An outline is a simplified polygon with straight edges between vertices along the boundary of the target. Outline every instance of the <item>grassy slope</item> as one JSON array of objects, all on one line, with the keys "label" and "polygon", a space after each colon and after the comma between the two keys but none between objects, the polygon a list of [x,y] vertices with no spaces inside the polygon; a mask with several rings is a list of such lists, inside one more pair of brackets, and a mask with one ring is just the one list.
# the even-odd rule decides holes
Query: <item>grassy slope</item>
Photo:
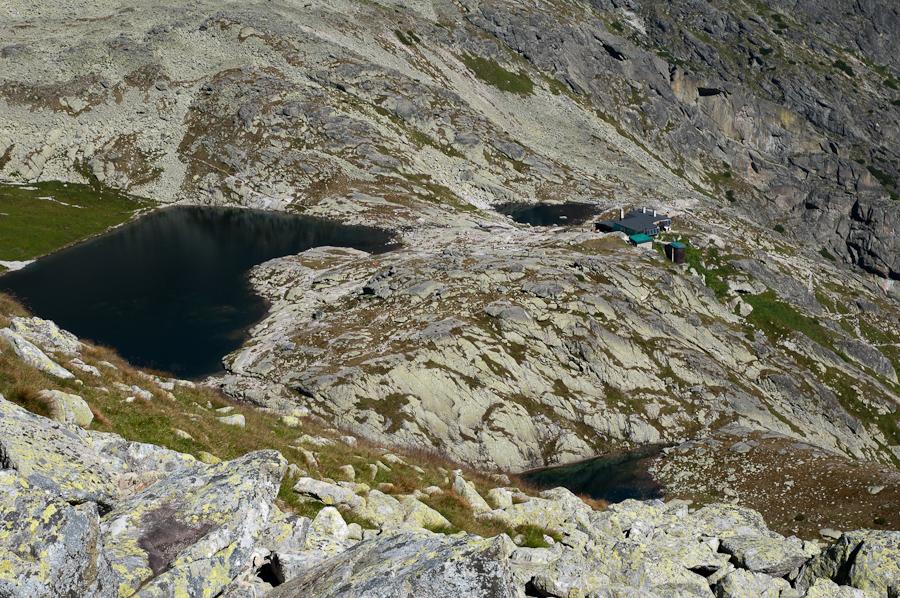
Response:
[{"label": "grassy slope", "polygon": [[67,184],[54,182],[24,185],[0,184],[0,260],[9,261],[29,260],[52,252],[61,248],[105,231],[114,226],[130,220],[136,211],[152,207],[155,203],[110,190],[97,190],[87,185]]}]

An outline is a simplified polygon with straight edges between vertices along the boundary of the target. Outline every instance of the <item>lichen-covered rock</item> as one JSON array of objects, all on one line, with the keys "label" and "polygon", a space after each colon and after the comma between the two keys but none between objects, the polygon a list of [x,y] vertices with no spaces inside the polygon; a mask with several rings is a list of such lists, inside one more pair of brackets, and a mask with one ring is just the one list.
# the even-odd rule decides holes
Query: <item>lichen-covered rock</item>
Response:
[{"label": "lichen-covered rock", "polygon": [[128,472],[140,475],[155,473],[160,477],[185,469],[197,467],[200,463],[190,454],[182,453],[157,445],[146,443],[128,441],[116,434],[91,431],[83,435],[111,471],[122,472]]},{"label": "lichen-covered rock", "polygon": [[22,336],[8,328],[0,329],[0,337],[7,341],[13,349],[16,354],[24,363],[49,374],[62,379],[69,379],[74,378],[73,374],[52,360],[40,349]]},{"label": "lichen-covered rock", "polygon": [[245,418],[243,414],[236,414],[222,417],[215,418],[220,422],[227,425],[231,425],[239,427],[245,427],[246,423]]},{"label": "lichen-covered rock", "polygon": [[454,480],[453,487],[454,491],[467,501],[476,515],[479,514],[490,512],[492,509],[476,490],[473,483],[466,480],[460,476],[456,476]]},{"label": "lichen-covered rock", "polygon": [[37,598],[63,596],[110,598],[116,596],[111,570],[99,545],[100,527],[97,505],[89,502],[74,507],[59,497],[45,494],[40,488],[35,488],[12,470],[0,471],[0,572],[0,597]]},{"label": "lichen-covered rock", "polygon": [[575,520],[580,512],[587,518],[592,511],[589,507],[563,487],[541,492],[541,498],[532,498],[526,502],[515,504],[502,509],[497,509],[477,516],[483,519],[493,519],[504,523],[512,527],[517,527],[525,525],[537,525],[550,530],[563,531],[563,524],[570,520]]},{"label": "lichen-covered rock", "polygon": [[844,533],[836,543],[823,553],[812,560],[805,568],[797,585],[801,590],[810,587],[818,579],[828,579],[842,585],[848,585],[881,596],[897,596],[900,591],[900,531],[860,530],[852,532]]},{"label": "lichen-covered rock", "polygon": [[314,518],[307,531],[305,539],[306,549],[329,555],[341,552],[345,549],[349,534],[348,526],[338,511],[333,507],[329,506],[321,510]]},{"label": "lichen-covered rock", "polygon": [[399,596],[426,596],[430,598],[511,598],[517,595],[513,586],[508,560],[515,547],[506,535],[488,539],[472,536],[454,538],[422,532],[411,532],[398,535],[384,536],[360,543],[276,588],[266,598],[304,598],[312,595],[318,598],[395,598]]},{"label": "lichen-covered rock", "polygon": [[[810,587],[805,595],[805,598],[880,598],[886,595],[866,591],[847,586],[840,586],[828,579],[817,579],[812,587]],[[887,598],[893,598],[889,594]]]},{"label": "lichen-covered rock", "polygon": [[562,557],[547,565],[541,565],[538,572],[532,580],[532,584],[542,595],[553,596],[585,596],[611,583],[610,576],[599,563],[594,562],[590,555],[586,556],[579,551],[566,551]]},{"label": "lichen-covered rock", "polygon": [[364,509],[366,502],[364,499],[348,489],[322,481],[307,477],[300,477],[293,487],[293,491],[298,494],[303,498],[315,500],[327,505],[344,505],[351,508],[358,509]]},{"label": "lichen-covered rock", "polygon": [[601,547],[596,550],[599,570],[607,574],[613,583],[638,588],[644,588],[661,596],[670,595],[712,597],[712,593],[705,578],[685,568],[680,562],[666,558],[653,545],[630,539],[617,541],[611,549]]},{"label": "lichen-covered rock", "polygon": [[693,514],[692,518],[704,531],[708,535],[722,538],[731,536],[768,535],[769,531],[765,521],[759,513],[749,508],[730,504],[717,503],[704,506]]},{"label": "lichen-covered rock", "polygon": [[716,585],[715,590],[717,598],[779,598],[782,592],[790,588],[790,584],[783,579],[771,577],[762,573],[755,573],[741,569],[737,569],[724,576]]},{"label": "lichen-covered rock", "polygon": [[257,549],[277,553],[295,553],[302,552],[306,547],[306,536],[311,524],[310,518],[294,515],[288,515],[279,517],[269,522],[268,526],[264,529],[256,544]]},{"label": "lichen-covered rock", "polygon": [[798,568],[814,555],[803,549],[802,542],[759,535],[749,536],[732,536],[722,539],[720,548],[722,552],[733,555],[739,566],[753,572],[758,572],[777,577],[783,577],[793,570]]},{"label": "lichen-covered rock", "polygon": [[75,335],[70,332],[61,329],[52,321],[34,317],[12,317],[10,325],[10,329],[28,340],[32,343],[48,351],[58,351],[69,354],[79,352],[82,346]]},{"label": "lichen-covered rock", "polygon": [[79,503],[89,501],[97,502],[104,506],[111,506],[118,498],[118,492],[102,460],[79,433],[79,429],[35,415],[0,397],[0,468],[14,469],[34,487],[46,490],[68,501]]},{"label": "lichen-covered rock", "polygon": [[431,529],[452,527],[449,521],[436,510],[423,503],[413,496],[402,496],[398,499],[403,510],[403,522],[414,527]]},{"label": "lichen-covered rock", "polygon": [[89,426],[93,419],[93,414],[88,404],[78,395],[67,393],[57,390],[42,390],[38,395],[48,403],[52,420],[70,423],[86,428]]},{"label": "lichen-covered rock", "polygon": [[647,526],[654,527],[659,524],[666,511],[665,505],[660,500],[646,501],[640,501],[632,499],[627,499],[622,502],[611,504],[602,516],[621,531],[628,532],[636,522],[641,522],[641,526]]},{"label": "lichen-covered rock", "polygon": [[114,571],[119,595],[129,595],[140,590],[138,596],[184,596],[208,598],[217,594],[246,566],[259,535],[267,525],[272,502],[277,494],[287,461],[276,451],[264,450],[250,453],[240,458],[201,470],[185,469],[172,474],[141,493],[119,504],[103,521],[103,545]]}]

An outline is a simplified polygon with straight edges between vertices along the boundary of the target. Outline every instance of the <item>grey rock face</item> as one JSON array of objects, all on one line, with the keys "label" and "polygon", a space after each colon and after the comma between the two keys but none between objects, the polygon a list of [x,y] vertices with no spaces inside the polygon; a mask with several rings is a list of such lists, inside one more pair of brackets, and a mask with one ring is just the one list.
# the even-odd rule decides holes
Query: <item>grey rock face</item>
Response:
[{"label": "grey rock face", "polygon": [[763,573],[773,577],[782,577],[804,564],[812,555],[804,550],[800,541],[793,544],[780,538],[776,539],[760,535],[736,536],[723,538],[720,550],[732,555],[739,565],[750,572]]},{"label": "grey rock face", "polygon": [[446,538],[423,532],[382,537],[361,543],[278,587],[269,594],[266,598],[298,598],[315,595],[320,598],[393,598],[403,594],[453,598],[464,596],[475,598],[511,598],[516,595],[507,559],[515,547],[505,535],[487,539],[470,536],[459,538]]}]

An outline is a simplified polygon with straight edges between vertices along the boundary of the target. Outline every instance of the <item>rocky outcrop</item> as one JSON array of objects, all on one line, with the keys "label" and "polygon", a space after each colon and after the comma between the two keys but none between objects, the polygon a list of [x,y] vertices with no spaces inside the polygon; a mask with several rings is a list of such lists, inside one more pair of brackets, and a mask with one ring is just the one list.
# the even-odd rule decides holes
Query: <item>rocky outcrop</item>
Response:
[{"label": "rocky outcrop", "polygon": [[842,585],[847,585],[867,591],[878,596],[894,596],[900,591],[900,533],[893,531],[862,530],[843,534],[832,547],[808,563],[805,567],[798,587],[802,589],[813,586],[820,579],[825,578]]},{"label": "rocky outcrop", "polygon": [[[288,412],[298,403],[316,415],[383,442],[442,450],[467,463],[514,470],[574,461],[628,445],[683,441],[715,420],[814,439],[821,447],[884,462],[892,461],[888,428],[863,426],[846,391],[840,398],[823,372],[866,381],[866,401],[889,413],[899,401],[891,386],[893,363],[873,345],[855,334],[847,310],[836,308],[829,286],[847,283],[840,272],[759,250],[749,258],[720,260],[714,252],[729,251],[733,259],[745,251],[734,233],[724,233],[710,250],[706,278],[664,270],[660,253],[632,253],[624,244],[599,254],[569,252],[566,243],[615,243],[618,238],[577,232],[505,231],[501,243],[522,244],[523,250],[496,249],[498,235],[460,226],[442,251],[414,245],[380,257],[377,265],[367,256],[324,247],[258,266],[252,276],[257,289],[273,302],[272,314],[253,332],[253,340],[225,361],[231,374],[220,383],[228,394]],[[792,322],[821,322],[798,334],[786,322],[777,334],[755,328],[752,305],[781,314],[799,314]],[[434,278],[443,285],[425,300],[406,291]],[[878,326],[894,327],[886,315],[870,311],[862,317]]]}]

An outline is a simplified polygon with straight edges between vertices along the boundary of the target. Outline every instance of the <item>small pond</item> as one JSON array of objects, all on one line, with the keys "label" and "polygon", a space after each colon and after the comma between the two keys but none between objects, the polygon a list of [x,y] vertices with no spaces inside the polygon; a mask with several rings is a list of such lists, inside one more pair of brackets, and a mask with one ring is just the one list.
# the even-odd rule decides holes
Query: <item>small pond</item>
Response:
[{"label": "small pond", "polygon": [[644,500],[663,498],[665,489],[649,475],[648,468],[652,462],[661,452],[663,445],[651,445],[628,451],[622,451],[568,465],[530,470],[520,475],[521,479],[531,485],[544,488],[562,486],[577,494],[585,494],[595,499],[601,499],[610,502],[620,502],[629,498]]},{"label": "small pond", "polygon": [[496,211],[502,214],[509,215],[515,222],[533,226],[578,225],[582,224],[599,212],[596,205],[579,203],[551,204],[508,203],[495,207]]},{"label": "small pond", "polygon": [[229,208],[176,207],[162,210],[96,238],[38,260],[23,269],[0,276],[0,291],[13,294],[37,316],[50,319],[78,336],[115,348],[123,357],[135,365],[160,369],[184,378],[198,378],[223,372],[221,357],[239,348],[246,338],[248,329],[267,315],[268,305],[252,290],[247,273],[254,266],[272,258],[299,253],[309,248],[326,245],[351,247],[379,254],[393,248],[390,232],[361,226],[351,226],[305,217]]}]

